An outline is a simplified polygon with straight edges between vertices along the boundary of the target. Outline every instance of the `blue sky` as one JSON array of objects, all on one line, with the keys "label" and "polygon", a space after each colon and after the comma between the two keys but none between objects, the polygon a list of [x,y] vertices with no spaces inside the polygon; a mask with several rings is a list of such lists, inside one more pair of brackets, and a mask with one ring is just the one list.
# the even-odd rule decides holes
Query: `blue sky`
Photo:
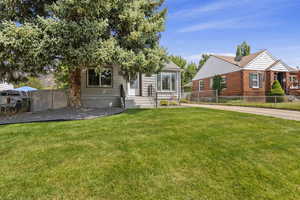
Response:
[{"label": "blue sky", "polygon": [[252,52],[258,51],[262,49],[267,49],[275,56],[292,66],[300,66],[300,0],[166,0],[165,7],[168,7],[168,13],[166,30],[162,35],[162,39],[161,44],[168,49],[169,53],[182,56],[189,60],[198,62],[202,53],[211,53],[229,55],[234,54],[237,45],[246,40],[252,46]]}]

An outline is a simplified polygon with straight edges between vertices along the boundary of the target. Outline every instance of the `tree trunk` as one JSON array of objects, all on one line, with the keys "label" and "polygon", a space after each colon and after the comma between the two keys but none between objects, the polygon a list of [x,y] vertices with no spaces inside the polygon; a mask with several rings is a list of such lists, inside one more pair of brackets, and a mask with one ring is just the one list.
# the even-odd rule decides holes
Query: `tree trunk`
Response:
[{"label": "tree trunk", "polygon": [[69,99],[70,107],[77,108],[81,107],[82,106],[81,101],[81,68],[76,68],[76,69],[70,72],[70,79],[69,77],[70,85],[70,90]]}]

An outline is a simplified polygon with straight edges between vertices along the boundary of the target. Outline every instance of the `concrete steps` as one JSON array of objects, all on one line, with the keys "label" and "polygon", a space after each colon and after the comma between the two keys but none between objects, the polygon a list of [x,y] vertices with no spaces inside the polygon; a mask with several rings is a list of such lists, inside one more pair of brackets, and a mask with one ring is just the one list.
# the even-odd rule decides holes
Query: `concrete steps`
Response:
[{"label": "concrete steps", "polygon": [[154,108],[155,106],[155,101],[153,97],[144,97],[138,96],[135,96],[131,97],[127,97],[126,100],[126,108]]}]

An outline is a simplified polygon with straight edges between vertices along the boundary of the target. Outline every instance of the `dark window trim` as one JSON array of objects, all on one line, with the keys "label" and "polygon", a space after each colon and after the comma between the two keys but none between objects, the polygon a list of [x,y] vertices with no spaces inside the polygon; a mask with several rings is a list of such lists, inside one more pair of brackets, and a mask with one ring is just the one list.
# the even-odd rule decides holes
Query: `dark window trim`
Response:
[{"label": "dark window trim", "polygon": [[94,68],[88,68],[86,71],[86,88],[93,88],[108,89],[113,89],[114,87],[114,68],[112,67],[106,67],[103,69],[111,69],[112,73],[112,85],[109,87],[105,87],[101,86],[101,82],[100,78],[101,80],[101,76],[100,74],[99,81],[99,86],[89,86],[88,81],[88,70],[92,69]]}]

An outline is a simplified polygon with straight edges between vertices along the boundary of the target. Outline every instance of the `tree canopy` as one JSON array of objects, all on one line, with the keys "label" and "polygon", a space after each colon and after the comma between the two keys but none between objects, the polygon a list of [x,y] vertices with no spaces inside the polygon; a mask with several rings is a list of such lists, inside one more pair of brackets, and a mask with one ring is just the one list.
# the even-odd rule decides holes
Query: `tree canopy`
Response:
[{"label": "tree canopy", "polygon": [[60,69],[60,66],[67,66],[70,73],[71,90],[75,93],[70,96],[77,96],[81,93],[78,85],[80,81],[80,70],[90,67],[96,68],[99,72],[104,66],[119,65],[125,77],[134,76],[137,72],[150,73],[160,71],[168,59],[166,50],[159,45],[160,33],[164,30],[166,10],[160,8],[165,0],[50,0],[28,1],[18,0],[3,0],[0,4],[1,15],[0,32],[0,77],[16,82],[20,77],[34,76],[50,69]]},{"label": "tree canopy", "polygon": [[177,56],[171,55],[170,58],[171,61],[173,62],[182,69],[186,69],[185,68],[187,64],[187,61],[182,57],[181,56]]},{"label": "tree canopy", "polygon": [[182,85],[184,85],[190,82],[191,82],[195,75],[196,75],[198,66],[194,63],[188,63],[188,61],[182,57],[180,56],[176,56],[172,55],[171,57],[170,55],[170,60],[173,62],[182,69],[181,75],[181,79]]}]

